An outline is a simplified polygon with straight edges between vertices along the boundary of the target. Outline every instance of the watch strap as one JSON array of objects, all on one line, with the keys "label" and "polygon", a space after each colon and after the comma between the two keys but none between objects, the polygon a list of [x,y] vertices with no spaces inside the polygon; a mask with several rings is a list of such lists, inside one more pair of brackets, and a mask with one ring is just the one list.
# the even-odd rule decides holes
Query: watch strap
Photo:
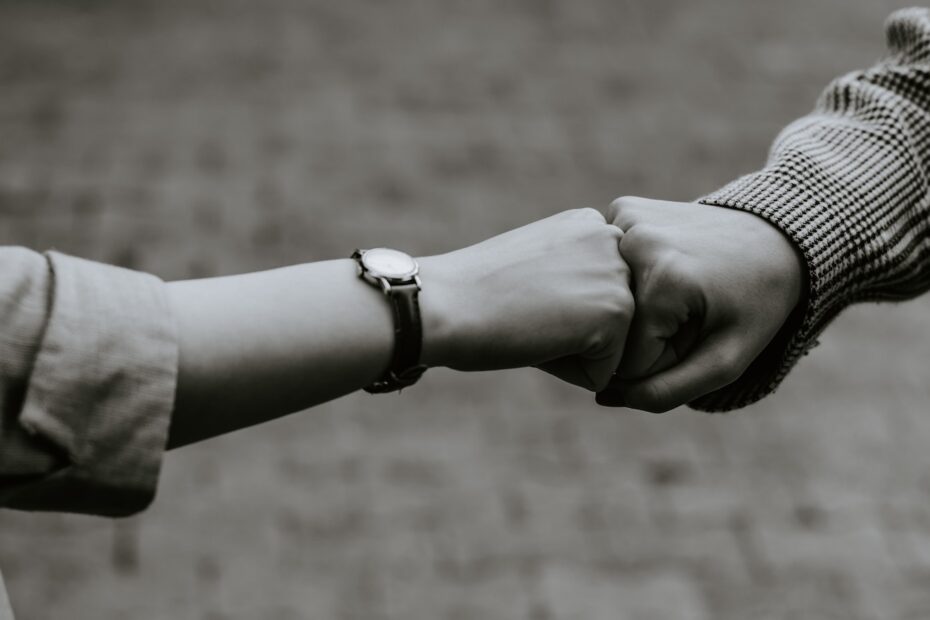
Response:
[{"label": "watch strap", "polygon": [[419,298],[420,288],[414,281],[406,284],[393,284],[385,294],[391,306],[391,312],[394,317],[394,351],[391,357],[391,364],[384,376],[367,387],[365,391],[374,394],[393,392],[412,385],[417,382],[426,370],[426,366],[420,365],[420,354],[423,348],[423,329],[420,317],[420,303]]},{"label": "watch strap", "polygon": [[422,329],[418,296],[419,288],[415,283],[393,285],[389,294],[395,322],[395,334],[396,340],[391,367],[394,371],[401,371],[418,364],[422,347]]},{"label": "watch strap", "polygon": [[416,282],[393,284],[385,293],[390,303],[394,322],[394,348],[390,366],[384,377],[364,389],[371,393],[379,393],[395,391],[414,384],[426,370],[426,366],[420,364],[422,345],[422,325],[418,297],[420,288]]}]

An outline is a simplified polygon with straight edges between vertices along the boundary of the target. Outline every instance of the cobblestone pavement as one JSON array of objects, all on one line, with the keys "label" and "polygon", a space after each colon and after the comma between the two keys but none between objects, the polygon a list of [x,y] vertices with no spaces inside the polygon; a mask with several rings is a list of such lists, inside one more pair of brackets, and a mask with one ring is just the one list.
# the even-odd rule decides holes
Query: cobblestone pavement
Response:
[{"label": "cobblestone pavement", "polygon": [[[597,408],[590,397],[535,371],[466,375],[436,370],[402,396],[354,395],[275,423],[168,454],[158,498],[148,513],[126,520],[6,512],[0,515],[0,563],[20,619],[320,619],[920,620],[930,618],[930,299],[906,305],[861,307],[844,315],[774,397],[737,415],[707,416],[684,410],[663,416]],[[688,200],[761,163],[770,140],[787,121],[807,111],[830,77],[874,61],[882,52],[882,20],[898,4],[887,0],[795,0],[761,3],[721,0],[425,1],[207,1],[3,0],[0,4],[0,241],[63,251],[154,272],[166,279],[221,274],[344,255],[357,245],[388,244],[423,254],[450,249],[571,206],[604,205],[619,193]]]}]

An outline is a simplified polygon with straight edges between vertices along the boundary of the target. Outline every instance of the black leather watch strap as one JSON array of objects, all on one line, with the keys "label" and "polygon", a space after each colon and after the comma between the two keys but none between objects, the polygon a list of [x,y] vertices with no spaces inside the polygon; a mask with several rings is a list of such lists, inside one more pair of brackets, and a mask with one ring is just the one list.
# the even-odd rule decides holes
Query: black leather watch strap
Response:
[{"label": "black leather watch strap", "polygon": [[385,376],[364,389],[371,393],[379,393],[395,391],[414,384],[427,369],[419,363],[422,349],[422,326],[418,299],[419,289],[417,283],[392,285],[385,293],[390,301],[394,322],[395,341],[391,364]]},{"label": "black leather watch strap", "polygon": [[388,295],[391,301],[395,324],[395,346],[390,370],[397,372],[402,372],[411,367],[419,364],[422,345],[422,330],[419,303],[418,299],[419,287],[414,283],[400,285],[393,285]]}]

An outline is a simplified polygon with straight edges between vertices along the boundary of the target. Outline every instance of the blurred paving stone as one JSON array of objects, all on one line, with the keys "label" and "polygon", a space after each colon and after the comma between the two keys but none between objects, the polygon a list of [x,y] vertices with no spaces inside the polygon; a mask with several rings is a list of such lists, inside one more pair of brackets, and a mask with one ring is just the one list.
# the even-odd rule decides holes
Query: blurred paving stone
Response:
[{"label": "blurred paving stone", "polygon": [[701,596],[687,577],[672,571],[661,571],[645,574],[619,574],[601,573],[576,567],[555,564],[544,568],[541,586],[544,612],[539,615],[561,620],[660,620],[666,619],[687,620],[703,620],[707,618]]}]

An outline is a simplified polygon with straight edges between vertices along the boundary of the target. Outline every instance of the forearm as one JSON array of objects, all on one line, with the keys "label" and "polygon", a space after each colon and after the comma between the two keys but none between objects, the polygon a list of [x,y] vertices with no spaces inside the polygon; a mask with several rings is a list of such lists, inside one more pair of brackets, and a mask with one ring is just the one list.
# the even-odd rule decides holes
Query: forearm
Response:
[{"label": "forearm", "polygon": [[[347,259],[308,264],[250,274],[167,284],[168,303],[178,325],[179,363],[176,397],[168,446],[175,447],[256,424],[353,392],[382,377],[390,363],[394,345],[394,323],[389,303],[377,288],[358,278],[354,261]],[[473,370],[539,366],[570,382],[592,389],[605,385],[618,365],[632,308],[626,268],[618,253],[619,231],[594,210],[574,210],[552,216],[460,250],[418,260],[423,287],[419,295],[423,337],[421,364]]]},{"label": "forearm", "polygon": [[168,297],[178,324],[180,357],[176,402],[168,446],[175,447],[272,419],[353,392],[379,378],[389,363],[393,342],[393,327],[390,309],[382,294],[356,277],[355,262],[348,259],[305,264],[243,275],[168,283]]}]

